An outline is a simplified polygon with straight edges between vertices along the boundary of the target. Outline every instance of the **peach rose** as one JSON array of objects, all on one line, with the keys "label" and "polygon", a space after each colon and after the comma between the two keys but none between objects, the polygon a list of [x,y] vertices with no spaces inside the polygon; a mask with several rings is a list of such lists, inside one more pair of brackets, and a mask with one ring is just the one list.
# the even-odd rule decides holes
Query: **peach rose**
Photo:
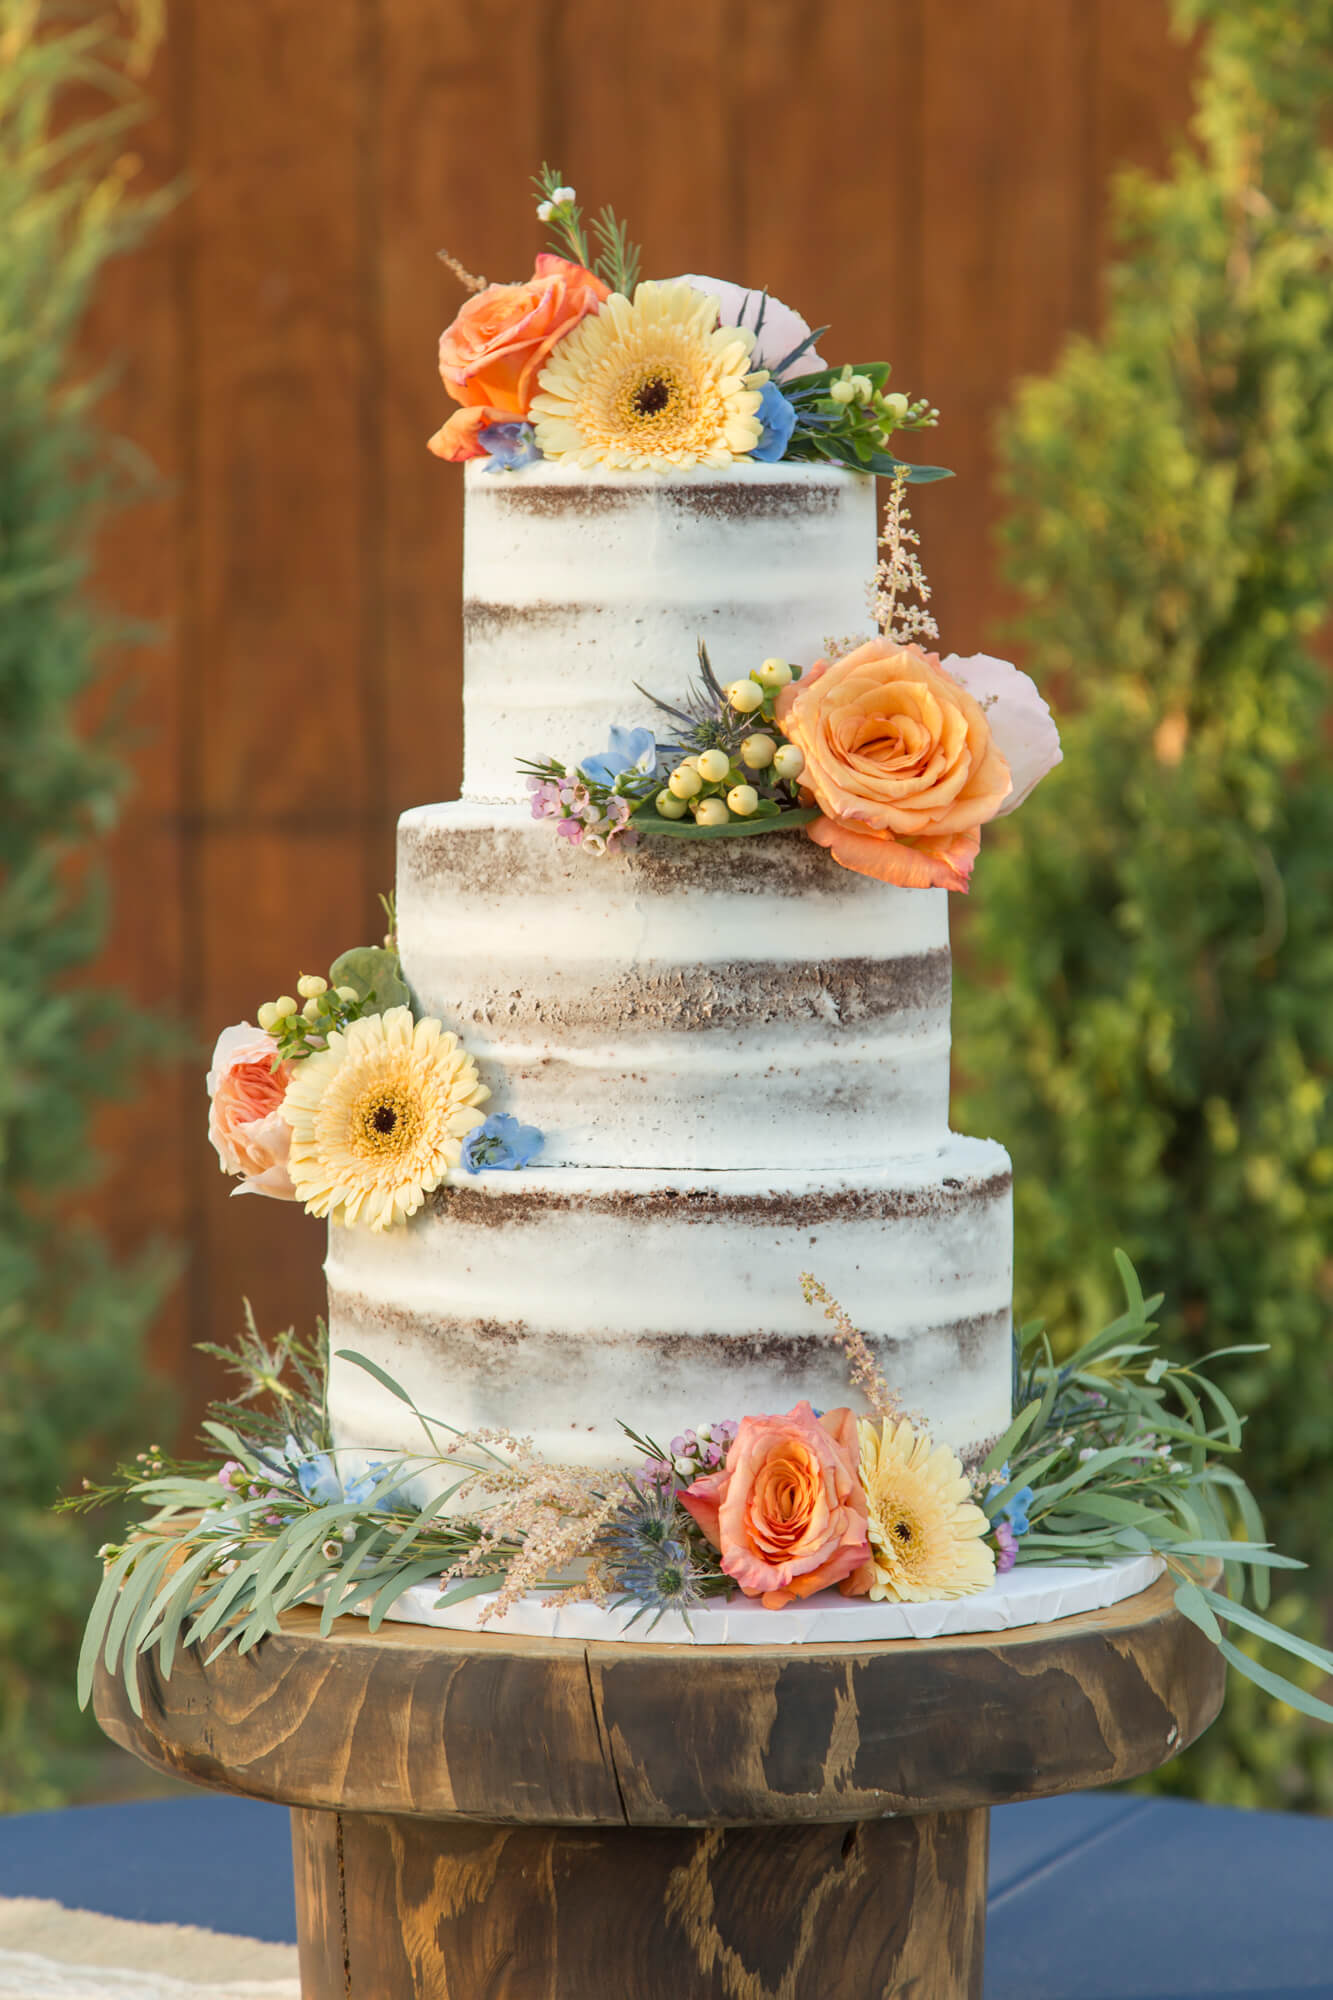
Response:
[{"label": "peach rose", "polygon": [[[597,310],[610,295],[608,286],[589,270],[549,253],[537,256],[533,278],[521,284],[489,286],[469,298],[439,340],[439,370],[446,389],[462,406],[485,410],[484,424],[526,417],[537,386],[537,379],[555,346],[589,313]],[[474,438],[479,422],[460,423],[458,415],[431,440],[431,448],[441,457],[472,457],[481,455]]]},{"label": "peach rose", "polygon": [[272,1068],[277,1045],[272,1036],[246,1022],[225,1029],[218,1038],[206,1084],[210,1095],[209,1135],[224,1172],[242,1177],[234,1193],[252,1192],[282,1199],[295,1199],[295,1191],[287,1170],[292,1131],[280,1111],[294,1065],[290,1060]]},{"label": "peach rose", "polygon": [[[743,1418],[722,1470],[697,1478],[679,1497],[711,1543],[722,1552],[722,1568],[748,1596],[760,1596],[765,1608],[775,1609],[837,1583],[849,1594],[861,1594],[869,1581],[868,1505],[858,1477],[859,1446],[856,1419],[845,1407],[817,1416],[805,1400],[785,1415]],[[851,1573],[861,1570],[860,1588]]]},{"label": "peach rose", "polygon": [[846,868],[906,887],[940,887],[965,891],[980,842],[980,826],[997,813],[1011,789],[1011,771],[994,742],[985,711],[975,698],[942,668],[937,655],[877,637],[833,664],[822,660],[779,694],[774,710],[780,729],[806,756],[801,781],[822,813],[806,830]]}]

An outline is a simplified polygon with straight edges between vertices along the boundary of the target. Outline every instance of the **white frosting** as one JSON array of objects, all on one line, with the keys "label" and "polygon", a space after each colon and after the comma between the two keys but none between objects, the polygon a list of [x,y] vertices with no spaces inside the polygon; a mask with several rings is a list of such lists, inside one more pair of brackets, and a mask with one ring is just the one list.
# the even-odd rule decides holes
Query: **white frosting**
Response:
[{"label": "white frosting", "polygon": [[[847,1363],[799,1285],[806,1269],[824,1282],[868,1336],[892,1387],[945,1438],[964,1448],[999,1434],[1009,1421],[1011,1203],[1006,1153],[992,1142],[952,1136],[936,1154],[863,1175],[539,1170],[450,1176],[458,1191],[394,1232],[333,1228],[328,1256],[331,1350],[355,1349],[385,1368],[428,1414],[458,1428],[505,1427],[531,1438],[554,1460],[616,1464],[626,1457],[620,1421],[669,1436],[703,1420],[789,1408],[803,1396],[820,1409],[851,1400]],[[338,1445],[417,1450],[422,1437],[406,1409],[352,1364],[334,1359],[329,1408]]]},{"label": "white frosting", "polygon": [[397,916],[404,966],[421,1008],[458,1030],[493,1090],[492,1110],[509,1111],[544,1131],[544,1164],[725,1168],[864,1167],[939,1144],[948,1130],[949,1036],[947,892],[900,890],[841,869],[797,832],[669,855],[582,855],[521,807],[484,808],[465,803],[417,809],[401,821]]},{"label": "white frosting", "polygon": [[697,675],[697,642],[706,641],[718,678],[729,682],[774,653],[805,664],[822,654],[826,639],[864,635],[870,626],[867,595],[877,556],[874,480],[827,466],[744,464],[719,472],[589,474],[580,468],[544,462],[508,474],[467,466],[464,555],[465,797],[496,801],[523,797],[515,760],[549,754],[572,761],[605,748],[612,723],[663,724],[635,683],[674,701]]}]

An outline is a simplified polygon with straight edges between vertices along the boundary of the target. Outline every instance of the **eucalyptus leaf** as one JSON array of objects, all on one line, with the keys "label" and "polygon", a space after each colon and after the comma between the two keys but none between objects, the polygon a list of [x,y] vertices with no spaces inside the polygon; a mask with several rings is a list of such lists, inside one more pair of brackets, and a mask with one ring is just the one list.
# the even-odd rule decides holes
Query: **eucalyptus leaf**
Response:
[{"label": "eucalyptus leaf", "polygon": [[362,946],[341,953],[330,968],[329,983],[331,987],[348,986],[354,987],[366,1010],[371,1013],[383,1013],[396,1006],[411,1006],[411,993],[402,975],[401,960],[396,952],[384,947]]},{"label": "eucalyptus leaf", "polygon": [[724,839],[780,832],[805,825],[820,817],[819,808],[793,808],[782,811],[778,818],[754,818],[734,820],[715,826],[701,826],[688,816],[678,821],[666,820],[648,808],[633,812],[631,823],[634,828],[649,836],[688,840]]}]

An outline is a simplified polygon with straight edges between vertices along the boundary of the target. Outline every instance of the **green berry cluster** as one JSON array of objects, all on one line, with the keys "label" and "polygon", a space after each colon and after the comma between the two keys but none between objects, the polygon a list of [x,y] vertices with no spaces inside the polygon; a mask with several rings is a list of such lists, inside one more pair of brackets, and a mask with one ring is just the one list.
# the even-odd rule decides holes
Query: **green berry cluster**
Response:
[{"label": "green berry cluster", "polygon": [[795,786],[804,766],[804,754],[794,745],[782,742],[779,732],[763,727],[773,723],[774,704],[779,693],[800,676],[800,669],[779,658],[768,658],[748,676],[725,688],[724,700],[732,716],[756,727],[737,742],[734,728],[725,732],[732,740],[689,756],[671,770],[666,787],[652,801],[659,818],[678,821],[688,814],[701,826],[722,826],[733,820],[774,816],[795,799]]},{"label": "green berry cluster", "polygon": [[321,975],[303,974],[297,981],[298,999],[285,994],[260,1006],[257,1016],[259,1026],[274,1037],[277,1044],[275,1063],[306,1056],[327,1046],[328,1036],[370,1010],[355,986],[347,985],[332,987]]}]

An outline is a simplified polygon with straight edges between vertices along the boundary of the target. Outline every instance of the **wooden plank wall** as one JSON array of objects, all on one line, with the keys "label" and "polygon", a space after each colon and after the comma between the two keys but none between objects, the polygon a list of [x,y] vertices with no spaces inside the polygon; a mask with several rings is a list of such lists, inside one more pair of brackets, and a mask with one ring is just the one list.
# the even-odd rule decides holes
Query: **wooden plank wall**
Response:
[{"label": "wooden plank wall", "polygon": [[[162,491],[106,536],[101,585],[120,605],[159,621],[162,641],[133,659],[143,731],[136,798],[113,852],[116,923],[104,973],[191,1022],[200,1042],[377,928],[376,892],[392,883],[394,817],[409,804],[453,795],[460,770],[460,479],[423,449],[449,407],[434,373],[434,342],[461,295],[433,254],[442,245],[493,278],[524,272],[539,244],[527,176],[547,157],[594,207],[610,198],[643,243],[650,273],[696,269],[763,285],[834,329],[825,347],[836,356],[893,358],[898,385],[936,400],[946,421],[930,449],[960,475],[917,507],[945,642],[961,652],[981,646],[1001,605],[992,550],[991,425],[1018,375],[1049,366],[1068,332],[1095,326],[1109,176],[1122,163],[1161,168],[1187,114],[1190,53],[1169,39],[1162,0],[599,0],[169,0],[169,34],[150,82],[157,110],[139,140],[147,178],[188,188],[171,224],[101,291],[89,351],[123,362],[110,416],[161,468]],[[126,1245],[159,1230],[188,1246],[188,1270],[156,1333],[156,1350],[193,1413],[212,1376],[191,1343],[229,1334],[245,1290],[269,1327],[320,1309],[322,1229],[283,1204],[231,1198],[205,1141],[202,1064],[158,1079],[105,1125],[113,1166],[100,1213]]]}]

